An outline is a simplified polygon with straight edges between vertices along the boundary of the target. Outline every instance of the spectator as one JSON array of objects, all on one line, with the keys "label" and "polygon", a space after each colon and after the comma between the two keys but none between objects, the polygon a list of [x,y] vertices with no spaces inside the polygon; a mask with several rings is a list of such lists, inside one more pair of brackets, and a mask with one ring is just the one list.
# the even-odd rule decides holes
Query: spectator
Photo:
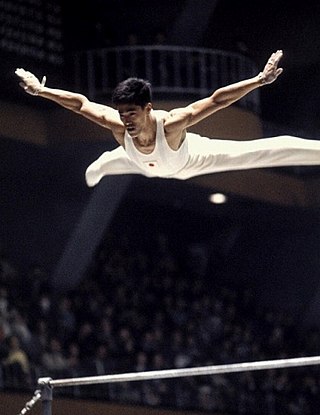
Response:
[{"label": "spectator", "polygon": [[97,340],[97,336],[92,323],[88,321],[84,321],[80,326],[78,332],[78,336],[77,341],[79,346],[81,359],[88,359],[88,358],[93,356],[95,348],[96,348]]},{"label": "spectator", "polygon": [[63,353],[60,339],[56,337],[52,337],[49,341],[48,349],[44,353],[42,359],[42,363],[45,371],[46,371],[45,375],[50,376],[54,378],[59,378],[64,377],[68,366],[67,364],[67,360]]},{"label": "spectator", "polygon": [[18,337],[13,334],[8,340],[8,353],[6,358],[4,362],[6,385],[10,387],[17,388],[24,388],[30,385],[31,380],[30,377],[30,364],[29,359],[25,351],[21,348],[20,341]]},{"label": "spectator", "polygon": [[67,296],[63,296],[60,300],[58,304],[58,308],[56,317],[59,335],[63,342],[67,342],[74,336],[76,328],[76,318],[74,313],[72,309],[72,303],[71,299]]}]

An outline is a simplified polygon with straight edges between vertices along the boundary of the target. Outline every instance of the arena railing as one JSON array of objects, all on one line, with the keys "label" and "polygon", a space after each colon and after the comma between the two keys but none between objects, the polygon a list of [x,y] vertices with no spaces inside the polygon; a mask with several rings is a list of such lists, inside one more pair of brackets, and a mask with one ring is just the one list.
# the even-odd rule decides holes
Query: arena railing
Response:
[{"label": "arena railing", "polygon": [[[71,60],[75,82],[74,89],[85,93],[92,99],[109,96],[116,84],[126,78],[134,76],[146,79],[151,82],[155,98],[166,99],[184,99],[201,98],[209,94],[218,87],[256,75],[258,71],[252,60],[240,54],[213,49],[158,45],[151,46],[124,46],[81,51],[74,53]],[[260,115],[259,89],[246,96],[236,104]]]}]

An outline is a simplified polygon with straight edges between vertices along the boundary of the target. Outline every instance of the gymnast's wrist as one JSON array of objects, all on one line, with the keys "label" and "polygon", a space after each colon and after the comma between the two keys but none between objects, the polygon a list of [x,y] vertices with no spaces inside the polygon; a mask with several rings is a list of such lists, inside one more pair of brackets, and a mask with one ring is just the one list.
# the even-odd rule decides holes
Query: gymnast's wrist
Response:
[{"label": "gymnast's wrist", "polygon": [[44,87],[42,86],[40,86],[40,87],[34,90],[32,94],[35,96],[40,96],[43,91]]},{"label": "gymnast's wrist", "polygon": [[38,96],[42,93],[45,88],[46,78],[46,77],[45,75],[42,79],[41,84],[39,81],[39,84],[37,88],[33,91],[33,95]]},{"label": "gymnast's wrist", "polygon": [[257,77],[258,77],[258,80],[259,86],[263,86],[267,84],[265,74],[264,76],[263,72],[260,72]]}]

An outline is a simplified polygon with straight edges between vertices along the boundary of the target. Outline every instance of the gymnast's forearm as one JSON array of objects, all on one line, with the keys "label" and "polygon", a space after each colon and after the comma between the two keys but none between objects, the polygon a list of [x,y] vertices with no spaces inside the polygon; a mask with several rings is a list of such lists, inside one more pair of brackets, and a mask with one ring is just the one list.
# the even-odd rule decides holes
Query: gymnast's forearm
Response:
[{"label": "gymnast's forearm", "polygon": [[255,76],[255,77],[228,85],[229,86],[222,87],[218,89],[213,93],[211,98],[213,102],[220,106],[226,107],[237,101],[252,91],[256,89],[262,85],[260,75]]},{"label": "gymnast's forearm", "polygon": [[81,94],[59,89],[55,89],[46,87],[44,87],[39,91],[38,95],[54,102],[65,108],[78,113],[80,112],[82,107],[88,100],[85,96]]}]

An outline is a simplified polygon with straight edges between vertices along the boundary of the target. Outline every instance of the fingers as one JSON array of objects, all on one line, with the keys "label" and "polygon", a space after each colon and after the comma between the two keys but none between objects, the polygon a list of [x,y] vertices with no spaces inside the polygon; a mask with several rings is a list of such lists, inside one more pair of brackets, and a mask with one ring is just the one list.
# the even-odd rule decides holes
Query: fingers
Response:
[{"label": "fingers", "polygon": [[15,74],[21,78],[23,78],[24,70],[22,68],[18,68],[15,70]]},{"label": "fingers", "polygon": [[283,68],[278,68],[276,72],[276,76],[278,77],[283,71]]},{"label": "fingers", "polygon": [[283,55],[283,51],[281,50],[277,50],[276,52],[272,53],[269,59],[268,60],[267,64],[270,65],[277,65],[282,57]]},{"label": "fingers", "polygon": [[28,75],[28,71],[26,71],[22,68],[18,68],[15,70],[15,74],[21,77],[24,77]]},{"label": "fingers", "polygon": [[272,54],[270,58],[276,59],[275,58],[279,59],[278,58],[280,59],[282,57],[283,53],[283,51],[282,50],[277,50],[276,52],[272,53]]},{"label": "fingers", "polygon": [[22,68],[18,68],[15,70],[15,74],[21,78],[24,81],[28,79],[36,79],[35,75],[29,71],[27,71]]},{"label": "fingers", "polygon": [[283,52],[282,50],[278,50],[274,55],[274,63],[277,65],[282,57],[283,56]]}]

